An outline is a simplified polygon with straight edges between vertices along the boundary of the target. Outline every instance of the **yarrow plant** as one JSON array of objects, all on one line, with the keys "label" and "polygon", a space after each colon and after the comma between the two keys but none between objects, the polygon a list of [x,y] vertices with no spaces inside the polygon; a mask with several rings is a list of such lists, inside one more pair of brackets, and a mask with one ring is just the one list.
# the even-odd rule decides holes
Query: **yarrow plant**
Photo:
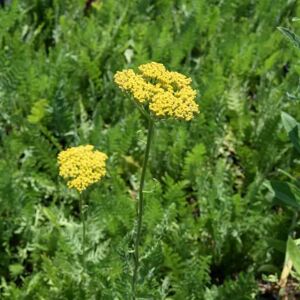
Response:
[{"label": "yarrow plant", "polygon": [[104,153],[97,150],[94,150],[94,146],[90,145],[86,145],[84,146],[72,147],[66,150],[62,151],[58,154],[59,174],[68,181],[66,185],[70,188],[75,188],[79,192],[80,196],[80,210],[82,225],[82,257],[83,271],[86,271],[85,258],[85,233],[86,229],[85,227],[84,204],[84,200],[81,193],[91,185],[101,180],[105,176],[106,172],[106,165],[107,155]]},{"label": "yarrow plant", "polygon": [[80,193],[86,189],[90,185],[100,180],[106,174],[105,163],[107,155],[97,150],[93,150],[95,146],[89,145],[84,146],[72,147],[66,150],[59,153],[58,158],[58,162],[60,167],[59,174],[64,178],[68,180],[67,184],[69,188],[73,188],[77,189]]},{"label": "yarrow plant", "polygon": [[168,71],[163,64],[152,62],[138,67],[139,72],[135,73],[132,69],[117,72],[114,77],[115,82],[122,90],[131,94],[136,102],[144,107],[147,106],[152,114],[157,117],[172,117],[189,121],[193,118],[194,114],[199,112],[199,108],[195,100],[196,96],[196,92],[190,85],[192,80],[184,75],[177,72]]},{"label": "yarrow plant", "polygon": [[143,196],[143,192],[146,169],[149,155],[155,120],[163,118],[172,118],[189,121],[199,112],[199,108],[195,100],[196,96],[196,92],[191,86],[192,79],[177,72],[168,71],[163,64],[152,62],[138,66],[138,72],[135,72],[131,69],[119,71],[115,74],[114,79],[115,83],[119,86],[122,91],[126,92],[132,97],[134,102],[148,120],[148,128],[147,141],[141,175],[137,205],[137,223],[134,247],[134,264],[132,282],[132,292],[133,300],[136,300],[136,286],[139,268],[139,247],[141,235],[142,220],[144,203]]}]

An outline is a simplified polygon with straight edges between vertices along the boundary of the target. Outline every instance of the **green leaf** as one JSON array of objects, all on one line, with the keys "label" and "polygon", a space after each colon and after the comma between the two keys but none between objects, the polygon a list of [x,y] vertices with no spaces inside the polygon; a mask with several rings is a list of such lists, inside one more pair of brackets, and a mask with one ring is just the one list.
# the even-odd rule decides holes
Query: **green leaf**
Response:
[{"label": "green leaf", "polygon": [[300,152],[300,126],[298,122],[291,116],[288,114],[282,111],[281,116],[283,124],[283,125],[291,141],[296,149]]},{"label": "green leaf", "polygon": [[286,240],[281,240],[270,238],[266,238],[266,240],[271,247],[284,254],[285,254],[286,250]]},{"label": "green leaf", "polygon": [[9,266],[9,270],[12,277],[16,277],[22,273],[24,269],[24,266],[20,264],[13,264]]},{"label": "green leaf", "polygon": [[285,37],[289,39],[299,50],[300,48],[300,38],[293,32],[286,28],[282,27],[277,27],[284,36],[285,34]]},{"label": "green leaf", "polygon": [[261,266],[260,266],[257,271],[263,273],[268,273],[270,274],[278,272],[278,267],[274,265],[270,264],[265,264]]},{"label": "green leaf", "polygon": [[298,122],[291,116],[287,113],[283,112],[281,112],[281,117],[283,124],[284,127],[288,134],[294,127],[296,127],[298,124]]},{"label": "green leaf", "polygon": [[296,244],[294,240],[289,237],[288,239],[287,246],[287,251],[288,255],[290,258],[292,262],[294,267],[298,274],[300,274],[300,250]]},{"label": "green leaf", "polygon": [[27,116],[28,121],[32,124],[36,124],[40,122],[45,116],[47,112],[48,100],[44,99],[40,99],[39,101],[35,102],[32,108],[31,109],[31,114]]},{"label": "green leaf", "polygon": [[291,189],[290,185],[286,183],[277,181],[272,181],[271,184],[272,187],[274,192],[275,192],[275,197],[283,203],[284,205],[300,210],[300,205],[296,198],[294,193]]},{"label": "green leaf", "polygon": [[42,210],[44,214],[55,227],[59,227],[59,225],[57,217],[53,211],[49,208],[45,207],[43,207]]}]

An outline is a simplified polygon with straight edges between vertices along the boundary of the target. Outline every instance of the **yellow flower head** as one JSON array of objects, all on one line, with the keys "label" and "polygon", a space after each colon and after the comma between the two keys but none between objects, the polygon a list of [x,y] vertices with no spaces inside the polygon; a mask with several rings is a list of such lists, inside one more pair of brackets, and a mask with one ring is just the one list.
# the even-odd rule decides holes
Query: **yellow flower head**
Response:
[{"label": "yellow flower head", "polygon": [[199,112],[199,108],[195,100],[196,96],[196,92],[190,85],[192,80],[184,75],[177,72],[168,71],[163,64],[152,62],[138,67],[139,71],[137,74],[131,69],[119,71],[115,74],[114,79],[117,85],[124,91],[130,93],[139,104],[146,104],[154,115],[161,117],[174,117],[179,119],[190,120],[193,118],[194,114]]},{"label": "yellow flower head", "polygon": [[64,151],[62,151],[58,154],[59,174],[64,178],[68,180],[67,184],[69,188],[73,188],[77,189],[80,193],[84,190],[90,185],[100,180],[106,173],[105,162],[108,156],[100,151],[94,150],[94,146],[90,145],[84,146],[72,147]]}]

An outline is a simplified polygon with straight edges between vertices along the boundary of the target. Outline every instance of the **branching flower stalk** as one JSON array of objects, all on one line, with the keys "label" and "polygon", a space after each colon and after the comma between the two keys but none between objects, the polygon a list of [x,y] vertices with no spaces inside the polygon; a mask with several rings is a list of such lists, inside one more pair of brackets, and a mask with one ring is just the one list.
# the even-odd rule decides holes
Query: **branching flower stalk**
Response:
[{"label": "branching flower stalk", "polygon": [[137,201],[137,226],[134,247],[134,260],[132,284],[132,298],[135,300],[137,296],[136,290],[139,270],[139,248],[141,241],[142,220],[143,214],[144,202],[143,191],[146,171],[150,150],[151,142],[153,134],[154,122],[162,118],[172,118],[189,121],[200,111],[196,102],[195,103],[196,91],[190,85],[192,80],[184,75],[177,72],[168,71],[162,64],[152,62],[138,67],[137,73],[130,69],[117,72],[114,77],[116,84],[125,92],[132,96],[134,103],[148,120],[148,128],[147,141],[142,169],[139,190],[139,195]]}]

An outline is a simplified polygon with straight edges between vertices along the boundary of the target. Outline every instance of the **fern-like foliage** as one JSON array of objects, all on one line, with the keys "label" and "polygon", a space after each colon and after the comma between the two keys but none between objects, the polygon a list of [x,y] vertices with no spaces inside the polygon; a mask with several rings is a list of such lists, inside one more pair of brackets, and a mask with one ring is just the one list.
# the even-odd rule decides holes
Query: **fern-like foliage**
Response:
[{"label": "fern-like foliage", "polygon": [[[145,205],[140,252],[141,266],[138,281],[138,297],[145,299],[240,299],[253,299],[258,292],[256,282],[266,264],[276,268],[284,258],[275,243],[285,237],[291,212],[278,209],[270,199],[269,180],[283,178],[278,169],[291,171],[291,176],[298,177],[299,163],[280,122],[280,110],[291,112],[296,119],[300,119],[297,97],[286,97],[287,93],[297,95],[299,84],[296,48],[289,47],[276,27],[289,28],[289,21],[300,10],[297,1],[201,1],[171,0],[149,1],[15,0],[0,8],[0,252],[0,298],[9,300],[32,299],[109,299],[130,299],[133,253],[133,241],[138,185],[146,139],[146,122],[131,103],[115,86],[112,75],[118,70],[132,68],[149,61],[162,62],[169,68],[192,77],[192,85],[197,90],[200,115],[188,123],[166,119],[156,122],[145,186]],[[92,144],[108,154],[106,178],[85,193],[87,209],[87,272],[83,272],[78,195],[67,187],[58,174],[56,159],[59,150],[78,144]]]}]

